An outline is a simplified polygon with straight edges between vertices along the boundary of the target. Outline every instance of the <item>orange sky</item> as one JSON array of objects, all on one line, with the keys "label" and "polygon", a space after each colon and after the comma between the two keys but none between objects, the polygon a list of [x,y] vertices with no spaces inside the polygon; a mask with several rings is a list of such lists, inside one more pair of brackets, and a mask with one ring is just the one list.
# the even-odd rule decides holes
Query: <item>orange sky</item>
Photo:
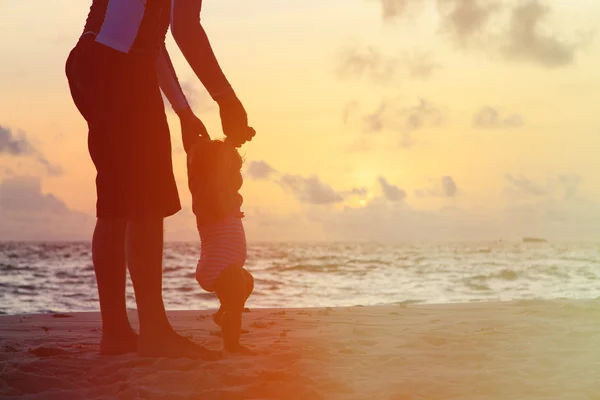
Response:
[{"label": "orange sky", "polygon": [[[203,22],[226,74],[245,105],[258,134],[254,142],[242,148],[246,161],[244,194],[249,240],[446,240],[514,238],[535,234],[563,240],[600,239],[600,162],[597,158],[600,122],[596,108],[600,82],[600,54],[593,30],[600,14],[600,5],[592,0],[569,2],[563,0],[504,2],[496,9],[486,1],[426,0],[420,2],[388,1],[366,0],[311,2],[204,0]],[[94,171],[86,148],[86,126],[70,100],[63,69],[65,58],[81,31],[90,2],[32,0],[1,3],[0,47],[4,50],[0,71],[0,138],[0,199],[0,239],[86,237],[90,225],[79,223],[80,213],[94,216]],[[192,91],[196,110],[214,136],[220,136],[217,110],[169,36],[168,44],[181,81]],[[170,113],[175,170],[184,207],[190,209],[177,119]],[[170,220],[168,233],[173,239],[194,238],[193,219],[186,210]],[[278,172],[258,180],[249,168],[262,161]],[[67,208],[63,216],[45,215],[50,195]],[[30,150],[22,155],[9,152],[7,142],[26,141]],[[37,197],[37,201],[18,202],[18,196]]]}]

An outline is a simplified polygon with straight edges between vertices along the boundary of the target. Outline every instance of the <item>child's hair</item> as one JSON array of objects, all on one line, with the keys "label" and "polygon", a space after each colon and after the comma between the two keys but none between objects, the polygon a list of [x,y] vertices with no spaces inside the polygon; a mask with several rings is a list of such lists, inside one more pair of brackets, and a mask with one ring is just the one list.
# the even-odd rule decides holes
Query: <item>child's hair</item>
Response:
[{"label": "child's hair", "polygon": [[188,182],[193,199],[195,212],[197,216],[201,213],[212,215],[218,215],[225,214],[240,204],[240,197],[238,193],[243,183],[241,172],[243,160],[239,153],[231,144],[221,140],[211,140],[200,138],[193,148],[191,153],[188,157]]},{"label": "child's hair", "polygon": [[238,172],[242,169],[243,160],[236,149],[231,145],[222,140],[218,139],[209,140],[209,139],[200,138],[194,147],[191,161],[193,170],[197,173],[209,173],[214,170],[214,166],[218,164],[234,171]]}]

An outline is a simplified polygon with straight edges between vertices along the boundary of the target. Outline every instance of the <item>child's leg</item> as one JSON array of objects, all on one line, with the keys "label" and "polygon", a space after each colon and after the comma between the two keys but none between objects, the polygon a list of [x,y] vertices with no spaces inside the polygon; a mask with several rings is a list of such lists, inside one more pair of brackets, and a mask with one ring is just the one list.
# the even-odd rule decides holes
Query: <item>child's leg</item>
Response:
[{"label": "child's leg", "polygon": [[246,353],[250,350],[240,345],[239,341],[241,332],[242,316],[248,290],[246,280],[246,273],[243,268],[232,266],[225,269],[218,278],[215,285],[215,292],[221,303],[222,316],[220,320],[224,343],[225,350],[232,352],[242,352]]},{"label": "child's leg", "polygon": [[[244,275],[245,281],[245,296],[244,305],[247,300],[253,291],[254,287],[254,278],[246,269],[242,269]],[[217,312],[213,316],[213,320],[217,325],[221,326],[221,320],[224,310],[222,304]]]}]

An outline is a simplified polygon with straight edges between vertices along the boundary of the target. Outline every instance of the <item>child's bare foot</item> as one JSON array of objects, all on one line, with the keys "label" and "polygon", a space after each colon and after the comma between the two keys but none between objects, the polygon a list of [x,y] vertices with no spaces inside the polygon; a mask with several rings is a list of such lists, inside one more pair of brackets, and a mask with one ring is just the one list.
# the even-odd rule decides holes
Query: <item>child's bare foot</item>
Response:
[{"label": "child's bare foot", "polygon": [[141,337],[138,346],[138,352],[140,356],[147,357],[187,358],[198,359],[208,361],[215,361],[221,358],[220,352],[209,350],[174,332],[170,332],[161,336],[156,336],[149,338]]},{"label": "child's bare foot", "polygon": [[138,336],[132,329],[130,332],[115,334],[108,334],[103,332],[100,344],[100,355],[119,355],[138,352]]}]

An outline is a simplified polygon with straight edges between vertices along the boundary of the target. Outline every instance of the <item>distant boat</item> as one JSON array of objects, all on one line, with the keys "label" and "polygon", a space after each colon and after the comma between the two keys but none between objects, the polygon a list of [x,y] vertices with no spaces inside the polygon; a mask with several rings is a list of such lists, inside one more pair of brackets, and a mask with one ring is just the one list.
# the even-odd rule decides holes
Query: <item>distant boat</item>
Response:
[{"label": "distant boat", "polygon": [[523,238],[523,243],[546,243],[549,242],[545,239],[541,238],[530,237],[527,237]]}]

